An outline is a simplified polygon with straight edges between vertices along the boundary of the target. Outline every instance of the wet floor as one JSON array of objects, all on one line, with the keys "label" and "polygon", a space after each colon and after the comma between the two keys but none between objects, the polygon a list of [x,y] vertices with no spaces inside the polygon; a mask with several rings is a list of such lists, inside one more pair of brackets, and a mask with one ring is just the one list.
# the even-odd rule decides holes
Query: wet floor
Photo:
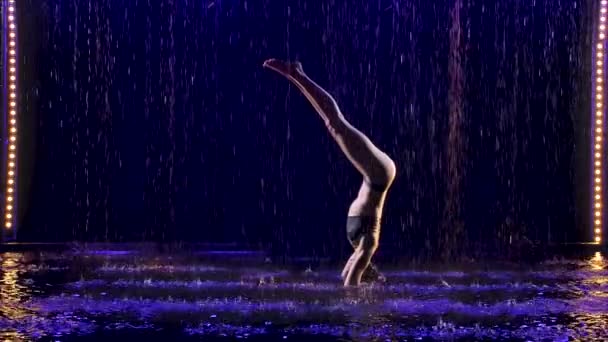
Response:
[{"label": "wet floor", "polygon": [[482,270],[469,267],[465,270],[453,268],[418,270],[385,269],[387,282],[383,284],[367,284],[358,289],[343,289],[337,268],[295,270],[273,265],[260,254],[242,251],[222,252],[207,251],[193,255],[160,254],[131,250],[96,250],[58,253],[0,253],[0,340],[13,341],[117,341],[122,340],[161,341],[226,341],[246,339],[252,341],[454,341],[504,340],[539,341],[602,340],[608,336],[608,263],[599,253],[582,260],[554,260],[538,264],[534,269],[506,269]]}]

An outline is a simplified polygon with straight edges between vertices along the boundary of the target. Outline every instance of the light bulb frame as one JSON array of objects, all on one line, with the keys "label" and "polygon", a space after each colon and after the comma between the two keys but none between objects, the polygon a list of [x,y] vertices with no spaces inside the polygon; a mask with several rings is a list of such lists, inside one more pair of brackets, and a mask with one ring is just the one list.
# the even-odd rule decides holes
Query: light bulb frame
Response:
[{"label": "light bulb frame", "polygon": [[598,10],[597,22],[593,30],[592,73],[591,77],[592,83],[591,112],[591,142],[590,146],[591,168],[590,181],[591,215],[591,230],[590,234],[592,243],[599,244],[605,243],[604,203],[603,198],[605,193],[604,188],[604,173],[603,166],[605,162],[603,153],[605,125],[604,126],[606,112],[605,108],[606,88],[605,68],[606,62],[606,39],[608,19],[608,0],[600,0]]},{"label": "light bulb frame", "polygon": [[2,9],[3,55],[3,91],[4,89],[2,108],[4,113],[3,128],[3,136],[8,138],[3,140],[4,154],[2,169],[4,182],[1,184],[4,188],[3,195],[4,200],[2,213],[3,217],[0,236],[2,241],[15,240],[17,232],[17,196],[18,136],[19,97],[18,92],[18,33],[16,0],[2,0]]}]

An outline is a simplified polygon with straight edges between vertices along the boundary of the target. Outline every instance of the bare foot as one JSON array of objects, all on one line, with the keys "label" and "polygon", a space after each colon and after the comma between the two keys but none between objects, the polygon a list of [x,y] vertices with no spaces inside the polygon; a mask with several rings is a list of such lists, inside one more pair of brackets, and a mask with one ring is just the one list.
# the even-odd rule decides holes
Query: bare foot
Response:
[{"label": "bare foot", "polygon": [[291,76],[297,73],[303,73],[303,69],[301,63],[297,61],[293,62],[289,62],[283,61],[276,59],[268,59],[263,63],[263,67],[268,68],[275,71],[284,76]]}]

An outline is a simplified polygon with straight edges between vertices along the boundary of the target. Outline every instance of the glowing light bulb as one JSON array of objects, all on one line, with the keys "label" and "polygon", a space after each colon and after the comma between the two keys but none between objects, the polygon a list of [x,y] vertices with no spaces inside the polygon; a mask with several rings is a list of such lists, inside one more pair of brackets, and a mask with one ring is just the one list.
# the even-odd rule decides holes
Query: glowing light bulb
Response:
[{"label": "glowing light bulb", "polygon": [[15,163],[13,162],[9,162],[9,167],[13,168],[14,166],[15,168]]},{"label": "glowing light bulb", "polygon": [[595,214],[595,216],[600,217],[598,216],[602,216],[601,215],[599,211],[596,211]]},{"label": "glowing light bulb", "polygon": [[[600,170],[598,169],[599,170],[595,170],[595,174],[597,175],[600,175]],[[12,159],[15,157],[11,158]]]},{"label": "glowing light bulb", "polygon": [[600,156],[600,153],[595,153],[595,157],[598,158],[600,158],[601,154]]},{"label": "glowing light bulb", "polygon": [[14,192],[13,188],[9,188],[7,189],[9,193],[13,193]]},{"label": "glowing light bulb", "polygon": [[13,201],[13,197],[12,196],[8,196],[7,199],[8,202],[12,202]]},{"label": "glowing light bulb", "polygon": [[603,95],[600,94],[596,95],[596,98],[599,100],[603,99],[602,98],[602,96]]},{"label": "glowing light bulb", "polygon": [[8,184],[12,185],[13,183],[14,185],[14,180],[13,179],[9,179],[8,182]]},{"label": "glowing light bulb", "polygon": [[598,194],[599,195],[595,195],[595,199],[598,200],[600,199],[600,195]]},{"label": "glowing light bulb", "polygon": [[[595,231],[596,234],[600,234],[601,230],[598,228],[596,228]],[[599,226],[599,223],[598,224]]]},{"label": "glowing light bulb", "polygon": [[11,210],[13,209],[13,206],[11,205],[7,205],[6,209],[10,211]]},{"label": "glowing light bulb", "polygon": [[601,179],[599,178],[595,178],[595,182],[598,183],[602,182],[601,181]]},{"label": "glowing light bulb", "polygon": [[8,172],[9,177],[10,176],[14,176],[14,170],[13,172],[12,170]]},{"label": "glowing light bulb", "polygon": [[598,243],[602,242],[601,241],[601,238],[598,236],[595,237],[595,242]]},{"label": "glowing light bulb", "polygon": [[6,222],[5,225],[6,228],[11,228],[12,225],[11,222]]},{"label": "glowing light bulb", "polygon": [[602,121],[601,120],[597,120],[596,123],[596,124],[601,125],[602,123]]},{"label": "glowing light bulb", "polygon": [[601,128],[597,128],[596,131],[597,133],[601,133],[602,132]]},{"label": "glowing light bulb", "polygon": [[601,187],[600,186],[596,186],[595,189],[596,193],[597,192],[601,191]]}]

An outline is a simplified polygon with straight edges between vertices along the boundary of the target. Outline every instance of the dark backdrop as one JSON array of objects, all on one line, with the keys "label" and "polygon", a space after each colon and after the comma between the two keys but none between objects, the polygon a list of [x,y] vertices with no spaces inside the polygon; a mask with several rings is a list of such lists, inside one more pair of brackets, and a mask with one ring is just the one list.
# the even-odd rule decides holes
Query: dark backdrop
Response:
[{"label": "dark backdrop", "polygon": [[[455,248],[478,252],[503,251],[510,241],[564,242],[588,240],[588,129],[590,110],[591,6],[585,1],[463,1],[457,26],[449,20],[455,1],[280,1],[98,0],[94,1],[22,0],[19,8],[21,60],[21,138],[20,240],[243,242],[263,246],[284,254],[330,255],[345,248],[345,212],[361,182],[360,176],[345,160],[304,98],[284,80],[261,68],[263,60],[270,57],[301,59],[308,74],[334,94],[347,117],[396,160],[399,172],[386,206],[382,243],[401,253],[434,255],[445,246],[437,242],[451,234],[446,203],[456,196],[446,190],[452,180],[446,162],[456,155],[461,161],[462,185],[457,195],[464,232],[451,242]],[[450,106],[448,94],[454,72],[462,78],[463,89],[458,97],[463,116],[458,136],[463,148],[448,144]],[[461,29],[459,71],[448,71],[455,45],[450,45],[449,28]]]}]

